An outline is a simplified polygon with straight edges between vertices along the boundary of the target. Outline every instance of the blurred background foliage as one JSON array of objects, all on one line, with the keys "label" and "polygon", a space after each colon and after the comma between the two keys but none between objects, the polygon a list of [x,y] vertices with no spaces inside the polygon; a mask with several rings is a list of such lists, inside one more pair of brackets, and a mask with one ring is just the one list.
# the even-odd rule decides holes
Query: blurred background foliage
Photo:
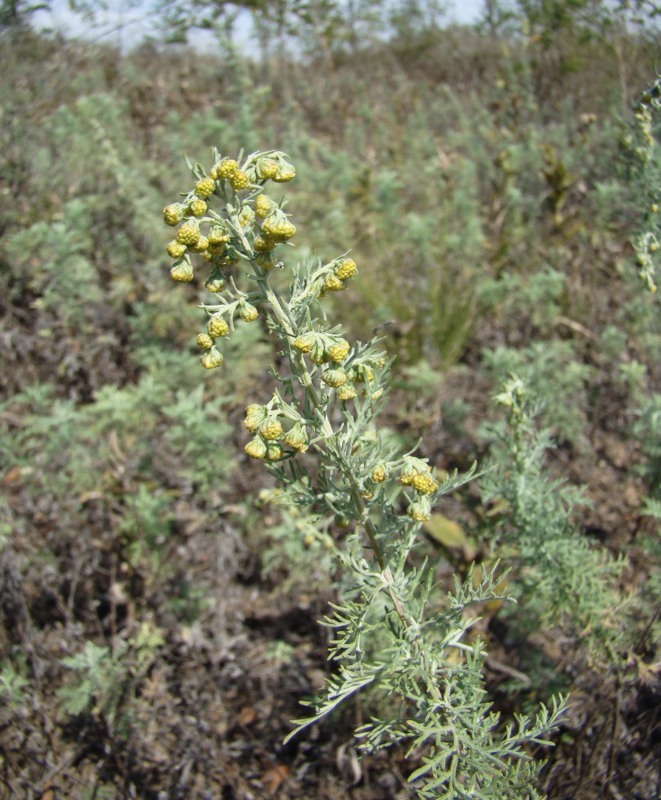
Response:
[{"label": "blurred background foliage", "polygon": [[[331,314],[354,337],[383,336],[395,360],[393,396],[384,419],[395,438],[411,448],[423,436],[426,457],[445,470],[490,457],[499,413],[490,399],[511,372],[520,376],[537,399],[544,426],[555,439],[548,469],[584,489],[592,505],[581,511],[579,533],[630,559],[629,591],[661,558],[651,521],[659,509],[661,334],[658,296],[644,292],[630,240],[642,230],[658,231],[658,163],[642,160],[634,104],[655,78],[661,40],[656,3],[591,0],[486,0],[474,25],[448,25],[443,4],[432,0],[165,3],[155,9],[149,37],[130,48],[36,30],[30,22],[50,4],[0,0],[0,492],[1,600],[0,663],[2,770],[9,797],[48,787],[44,776],[92,775],[98,797],[154,796],[157,788],[196,798],[219,754],[208,731],[187,732],[187,717],[205,706],[223,736],[233,729],[231,696],[220,711],[188,665],[213,666],[241,687],[235,703],[270,686],[296,652],[299,662],[311,657],[296,635],[309,629],[328,595],[327,527],[271,503],[270,484],[243,456],[242,409],[264,398],[269,345],[259,326],[245,326],[229,341],[225,367],[210,375],[200,369],[195,352],[202,284],[172,287],[160,211],[190,179],[183,156],[209,164],[210,152],[282,148],[299,168],[287,198],[298,232],[291,262],[314,252],[327,259],[350,249],[361,270],[350,291],[333,297]],[[635,654],[647,666],[656,659],[658,578],[642,592],[632,613],[646,630]],[[492,510],[471,489],[448,510],[468,529],[482,530]],[[291,703],[260,728],[262,755],[277,747],[303,688],[295,686]],[[254,610],[256,586],[265,600],[297,611],[286,632]],[[575,766],[560,747],[551,796],[564,797],[561,777]],[[587,775],[583,797],[599,797],[597,777]],[[104,14],[100,5],[73,4],[90,18]],[[317,797],[348,796],[319,782]],[[198,765],[198,779],[182,779],[188,761]],[[442,555],[457,564],[457,550],[437,543]],[[247,640],[264,630],[264,651]],[[561,661],[547,642],[538,652]],[[86,797],[72,782],[67,797]],[[158,732],[161,748],[145,755]],[[251,18],[250,37],[239,22]]]}]

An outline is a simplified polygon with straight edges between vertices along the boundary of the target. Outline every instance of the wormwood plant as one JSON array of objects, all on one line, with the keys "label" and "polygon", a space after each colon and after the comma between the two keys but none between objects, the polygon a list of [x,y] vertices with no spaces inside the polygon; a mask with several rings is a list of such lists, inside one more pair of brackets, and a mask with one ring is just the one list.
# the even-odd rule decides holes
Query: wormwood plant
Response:
[{"label": "wormwood plant", "polygon": [[426,460],[390,447],[373,423],[388,389],[389,361],[376,340],[350,343],[324,313],[324,297],[347,288],[358,267],[346,253],[325,263],[314,257],[294,267],[288,285],[282,278],[282,251],[296,233],[283,200],[267,192],[266,185],[287,183],[296,171],[283,152],[259,152],[234,160],[213,150],[214,162],[207,173],[200,164],[190,165],[195,181],[193,188],[164,209],[164,221],[177,230],[166,250],[173,259],[171,274],[176,281],[192,282],[197,258],[208,271],[204,285],[214,298],[202,304],[207,326],[197,337],[202,367],[213,370],[223,364],[222,344],[237,328],[260,318],[279,355],[269,369],[278,384],[273,396],[247,405],[244,423],[250,437],[245,446],[247,455],[264,463],[294,503],[318,521],[318,531],[331,531],[328,541],[342,569],[337,600],[322,623],[333,631],[329,655],[335,668],[320,695],[310,702],[311,715],[298,720],[289,738],[326,717],[361,690],[371,717],[355,731],[365,752],[402,742],[416,766],[408,776],[419,798],[536,798],[534,785],[537,768],[530,751],[556,723],[565,703],[553,699],[550,710],[542,706],[533,720],[523,715],[503,726],[487,699],[482,677],[485,645],[471,634],[476,605],[502,597],[495,569],[455,581],[453,592],[445,593],[435,580],[434,569],[415,554],[420,523],[429,519],[433,505],[443,496],[469,480],[476,472],[440,476]]},{"label": "wormwood plant", "polygon": [[649,292],[656,292],[658,280],[658,256],[661,245],[661,193],[659,177],[660,167],[656,134],[658,133],[658,113],[661,108],[661,79],[657,79],[640,97],[635,109],[635,125],[625,142],[632,156],[633,167],[640,185],[640,195],[644,203],[643,222],[643,230],[632,240],[640,277]]},{"label": "wormwood plant", "polygon": [[542,407],[535,400],[535,392],[517,376],[510,376],[495,400],[508,411],[507,429],[501,432],[496,450],[501,467],[491,472],[482,483],[483,496],[498,510],[482,533],[493,541],[498,551],[512,565],[520,601],[524,605],[527,624],[540,622],[545,626],[562,625],[581,645],[599,656],[615,661],[616,638],[615,625],[622,603],[615,590],[614,583],[623,565],[621,561],[609,558],[605,550],[591,547],[586,537],[581,535],[572,513],[577,506],[585,502],[575,488],[549,477],[544,468],[545,457],[553,442],[548,430],[538,429],[535,419]]}]

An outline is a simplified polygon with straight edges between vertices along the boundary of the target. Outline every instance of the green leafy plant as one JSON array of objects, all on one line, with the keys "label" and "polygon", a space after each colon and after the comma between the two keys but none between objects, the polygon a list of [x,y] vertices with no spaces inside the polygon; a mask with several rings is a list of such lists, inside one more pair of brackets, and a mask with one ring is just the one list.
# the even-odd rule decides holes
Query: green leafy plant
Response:
[{"label": "green leafy plant", "polygon": [[514,568],[513,580],[519,600],[536,621],[546,627],[560,624],[581,644],[594,651],[608,649],[614,659],[615,621],[619,600],[614,583],[622,567],[622,563],[609,557],[603,549],[591,546],[587,538],[581,534],[572,514],[584,501],[575,488],[549,476],[544,468],[545,456],[553,443],[548,430],[538,430],[535,423],[535,395],[519,378],[511,376],[496,399],[508,412],[508,423],[494,452],[501,466],[488,475],[482,483],[484,502],[492,505],[491,517],[483,532],[495,545],[495,552]]},{"label": "green leafy plant", "polygon": [[363,750],[371,752],[400,742],[418,763],[408,777],[419,797],[501,798],[505,786],[509,797],[537,797],[534,786],[538,766],[530,758],[529,747],[543,742],[558,720],[565,702],[555,699],[532,719],[523,716],[504,728],[486,698],[482,675],[485,645],[470,634],[475,618],[469,611],[491,600],[502,599],[501,578],[495,567],[474,581],[472,571],[448,593],[437,584],[432,566],[416,555],[420,524],[430,518],[433,504],[475,476],[475,466],[465,474],[438,475],[428,460],[397,452],[380,433],[374,422],[389,387],[389,360],[377,340],[350,343],[326,315],[323,302],[329,294],[344,290],[357,271],[356,263],[346,254],[327,262],[313,257],[295,267],[288,283],[284,281],[282,251],[296,233],[283,200],[267,192],[266,182],[287,183],[296,173],[287,156],[278,151],[257,152],[234,160],[214,150],[214,163],[207,172],[200,164],[191,165],[195,186],[163,210],[165,223],[177,229],[166,249],[174,261],[170,273],[176,281],[189,282],[195,279],[197,258],[209,269],[204,285],[215,297],[203,306],[207,326],[197,337],[202,367],[213,370],[224,364],[223,343],[236,330],[261,318],[279,356],[270,369],[277,386],[272,398],[248,404],[244,424],[252,437],[245,446],[246,454],[266,465],[293,504],[319,519],[334,520],[332,549],[339,565],[338,597],[324,621],[332,636],[329,654],[334,669],[320,695],[308,702],[313,713],[297,722],[288,739],[337,710],[360,690],[369,699],[370,720],[356,729]]},{"label": "green leafy plant", "polygon": [[131,707],[130,703],[132,696],[151,665],[158,650],[164,643],[161,632],[147,623],[143,623],[135,636],[131,640],[118,643],[114,648],[96,645],[88,640],[83,650],[76,655],[62,660],[63,665],[73,672],[75,677],[59,689],[58,694],[64,711],[71,715],[90,714],[103,721],[110,733],[118,726],[121,733],[130,722]]}]

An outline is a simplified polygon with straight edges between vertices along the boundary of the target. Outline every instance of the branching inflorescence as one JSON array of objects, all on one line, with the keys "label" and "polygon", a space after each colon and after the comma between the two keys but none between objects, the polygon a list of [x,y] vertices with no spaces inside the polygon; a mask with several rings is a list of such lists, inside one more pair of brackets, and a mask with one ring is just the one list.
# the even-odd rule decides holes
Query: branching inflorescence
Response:
[{"label": "branching inflorescence", "polygon": [[181,201],[164,208],[164,221],[178,230],[166,249],[174,261],[170,274],[177,281],[193,281],[193,256],[206,263],[210,271],[204,285],[216,300],[202,306],[207,315],[207,329],[196,336],[203,366],[209,370],[224,363],[219,343],[239,325],[261,317],[282,358],[271,370],[279,386],[267,402],[249,404],[243,423],[251,436],[244,448],[249,456],[263,461],[298,507],[303,506],[320,522],[333,518],[345,533],[335,551],[342,570],[339,600],[323,623],[334,631],[329,654],[336,668],[320,696],[309,703],[314,713],[299,721],[290,736],[327,715],[360,690],[364,692],[372,720],[356,730],[366,751],[404,742],[418,766],[409,777],[420,798],[533,798],[536,769],[528,748],[555,725],[564,703],[554,701],[551,712],[542,708],[534,721],[521,717],[515,726],[502,727],[486,699],[482,676],[484,645],[468,633],[476,617],[465,612],[471,607],[501,597],[501,577],[492,572],[472,573],[449,594],[441,592],[427,563],[412,557],[420,527],[439,498],[473,477],[475,469],[466,474],[441,475],[424,459],[392,450],[373,424],[388,387],[390,363],[378,340],[350,343],[325,315],[322,300],[327,293],[344,290],[358,268],[347,253],[326,263],[314,258],[296,267],[285,292],[272,287],[274,268],[283,267],[281,252],[296,233],[283,202],[268,195],[265,186],[289,182],[296,174],[287,156],[277,151],[258,152],[234,161],[214,150],[214,163],[208,173],[198,164],[191,166],[196,183]]}]

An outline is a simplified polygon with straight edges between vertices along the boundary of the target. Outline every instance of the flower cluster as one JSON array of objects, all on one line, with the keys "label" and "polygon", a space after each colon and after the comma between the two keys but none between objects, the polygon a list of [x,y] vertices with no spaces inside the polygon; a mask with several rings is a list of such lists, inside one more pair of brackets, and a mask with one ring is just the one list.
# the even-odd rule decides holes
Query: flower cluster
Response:
[{"label": "flower cluster", "polygon": [[182,201],[168,205],[162,210],[165,224],[177,228],[174,239],[167,244],[166,250],[174,260],[170,273],[174,280],[190,283],[194,278],[192,255],[197,255],[210,269],[204,285],[208,291],[220,295],[230,284],[232,288],[231,299],[220,297],[217,306],[204,306],[211,316],[206,331],[197,336],[197,344],[202,349],[201,362],[205,368],[215,368],[223,363],[222,354],[216,345],[216,340],[229,334],[234,327],[235,315],[248,322],[257,318],[258,314],[249,294],[239,292],[231,269],[244,260],[260,271],[267,271],[276,264],[275,252],[277,245],[288,242],[295,233],[295,229],[280,205],[264,191],[265,182],[284,183],[294,179],[295,170],[284,154],[274,151],[254,153],[242,161],[222,156],[214,149],[214,163],[207,173],[199,163],[191,167],[196,182]]},{"label": "flower cluster", "polygon": [[433,476],[431,468],[427,462],[418,458],[407,456],[404,459],[404,466],[400,478],[401,484],[414,490],[414,496],[409,505],[407,511],[408,515],[415,521],[425,521],[430,518],[432,505],[431,496],[435,494],[440,486]]},{"label": "flower cluster", "polygon": [[[255,434],[254,438],[247,443],[244,451],[251,457],[268,461],[279,461],[285,456],[285,446],[290,448],[289,455],[306,452],[309,445],[308,427],[300,416],[283,402],[277,393],[268,405],[251,404],[246,409],[244,421],[244,425],[248,431]],[[291,427],[285,432],[283,421]]]}]

